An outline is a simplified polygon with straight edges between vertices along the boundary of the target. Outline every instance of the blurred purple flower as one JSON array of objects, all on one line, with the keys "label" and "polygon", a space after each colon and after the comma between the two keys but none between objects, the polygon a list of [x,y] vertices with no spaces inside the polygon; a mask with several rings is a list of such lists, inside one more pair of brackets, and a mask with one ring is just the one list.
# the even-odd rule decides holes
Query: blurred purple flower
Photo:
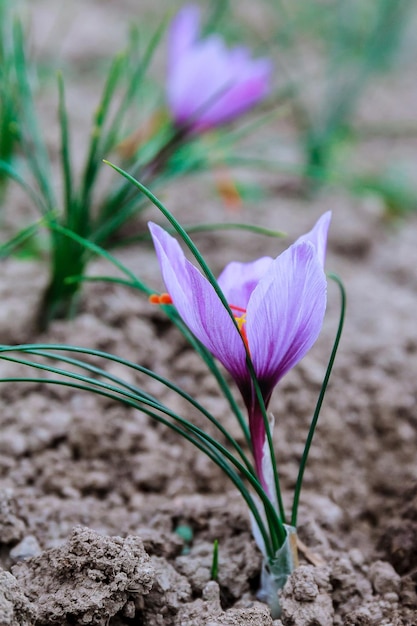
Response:
[{"label": "blurred purple flower", "polygon": [[272,67],[270,60],[265,58],[253,60],[245,47],[238,47],[228,50],[220,36],[213,34],[203,39],[199,39],[199,30],[200,12],[198,6],[188,5],[180,10],[171,23],[169,35],[168,54],[167,100],[175,124],[195,132],[200,132],[225,123],[247,111],[267,95]]},{"label": "blurred purple flower", "polygon": [[308,351],[316,341],[322,326],[327,300],[327,282],[323,268],[331,213],[327,212],[318,221],[311,231],[299,239],[275,259],[264,257],[249,263],[230,262],[218,278],[218,283],[235,317],[239,331],[210,283],[193,264],[188,261],[177,241],[158,225],[149,224],[164,281],[172,301],[183,320],[194,334],[231,374],[238,386],[248,411],[252,447],[257,474],[265,488],[270,492],[269,480],[266,475],[267,467],[263,464],[266,433],[261,410],[247,365],[247,350],[250,355],[266,408],[276,384]]}]

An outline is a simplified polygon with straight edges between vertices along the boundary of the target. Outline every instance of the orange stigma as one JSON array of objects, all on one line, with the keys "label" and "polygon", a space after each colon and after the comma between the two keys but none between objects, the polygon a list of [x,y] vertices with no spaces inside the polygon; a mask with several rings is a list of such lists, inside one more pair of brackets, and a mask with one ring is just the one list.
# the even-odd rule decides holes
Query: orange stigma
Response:
[{"label": "orange stigma", "polygon": [[173,303],[172,300],[171,296],[167,293],[163,293],[159,295],[157,294],[151,294],[149,297],[149,302],[152,304],[168,305]]},{"label": "orange stigma", "polygon": [[238,312],[243,314],[236,316],[234,316],[237,323],[238,328],[247,349],[249,352],[249,349],[246,331],[245,325],[246,323],[246,309],[235,305],[229,304],[230,308],[234,311]]},{"label": "orange stigma", "polygon": [[217,172],[216,177],[216,187],[221,199],[222,199],[227,210],[236,213],[242,208],[242,198],[237,186],[231,175],[225,170]]}]

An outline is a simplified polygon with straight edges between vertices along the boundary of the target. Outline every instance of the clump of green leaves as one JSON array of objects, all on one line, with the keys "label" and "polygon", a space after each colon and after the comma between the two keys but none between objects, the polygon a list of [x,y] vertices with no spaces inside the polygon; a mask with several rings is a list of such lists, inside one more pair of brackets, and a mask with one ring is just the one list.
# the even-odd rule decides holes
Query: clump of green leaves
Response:
[{"label": "clump of green leaves", "polygon": [[[17,121],[20,149],[24,155],[25,171],[20,172],[3,159],[0,170],[19,183],[36,203],[50,232],[51,278],[43,302],[40,318],[41,326],[45,327],[50,320],[56,317],[71,315],[75,307],[79,284],[66,282],[69,276],[83,275],[89,258],[89,250],[63,235],[54,226],[67,228],[84,238],[105,246],[109,245],[116,231],[137,211],[145,205],[143,199],[133,198],[130,187],[113,180],[104,192],[97,193],[102,159],[117,147],[126,132],[126,121],[132,109],[138,105],[138,91],[143,85],[147,68],[163,31],[162,26],[157,30],[143,52],[139,49],[137,38],[132,37],[126,52],[117,55],[112,61],[93,120],[88,146],[80,178],[75,175],[72,161],[70,127],[65,100],[65,87],[62,75],[58,74],[58,117],[60,132],[60,163],[62,175],[62,197],[58,197],[48,150],[37,115],[31,82],[31,67],[26,54],[24,32],[20,21],[15,19],[12,40],[17,89],[19,93]],[[142,170],[153,163],[156,157],[173,140],[165,124],[145,144],[125,149],[123,162]],[[27,182],[30,174],[32,183]]]},{"label": "clump of green leaves", "polygon": [[[345,183],[344,173],[350,149],[358,138],[354,131],[356,108],[371,82],[381,75],[398,67],[398,62],[404,58],[406,29],[416,5],[410,0],[350,0],[309,1],[299,0],[265,0],[264,8],[268,16],[268,25],[259,44],[261,49],[266,49],[276,62],[279,85],[277,96],[288,104],[289,122],[294,126],[300,149],[300,162],[291,168],[291,173],[302,192],[311,192],[327,183],[336,184]],[[252,24],[246,23],[236,10],[236,21],[248,36],[256,37]],[[280,169],[289,169],[281,162]]]},{"label": "clump of green leaves", "polygon": [[[75,172],[72,150],[70,117],[66,102],[66,82],[60,72],[57,79],[58,95],[57,114],[60,138],[59,151],[59,164],[61,172],[61,185],[57,183],[53,166],[38,117],[31,79],[32,67],[27,55],[24,32],[20,20],[15,19],[12,41],[17,90],[19,95],[17,125],[23,168],[12,167],[5,159],[0,160],[0,172],[14,179],[28,194],[40,211],[49,234],[50,246],[50,281],[44,296],[39,318],[41,328],[45,328],[53,318],[72,317],[77,308],[81,282],[72,280],[73,276],[84,277],[92,251],[66,235],[64,231],[71,231],[81,238],[101,247],[108,248],[119,240],[122,227],[149,204],[145,195],[137,195],[128,181],[109,176],[110,181],[103,185],[101,174],[104,159],[116,154],[122,167],[131,171],[145,184],[154,188],[170,179],[203,169],[222,161],[238,134],[213,134],[208,146],[204,137],[192,131],[192,125],[179,125],[157,107],[148,72],[151,60],[165,30],[164,22],[143,44],[143,37],[133,30],[127,49],[113,58],[106,77],[92,123],[86,152],[80,174]],[[36,231],[25,228],[15,238],[0,249],[0,255],[4,255],[19,241],[25,240]],[[139,126],[139,105],[153,98],[147,119]],[[130,232],[129,241],[139,234]]]},{"label": "clump of green leaves", "polygon": [[319,185],[328,178],[332,178],[334,170],[334,160],[351,136],[353,118],[357,103],[372,79],[391,68],[397,55],[412,4],[409,0],[400,0],[394,3],[390,0],[379,0],[375,2],[355,0],[351,2],[334,2],[328,16],[324,16],[325,5],[320,13],[323,24],[322,41],[324,45],[326,60],[324,84],[319,106],[315,109],[308,106],[300,91],[296,91],[297,108],[301,111],[301,135],[305,157],[305,179],[315,185]]}]

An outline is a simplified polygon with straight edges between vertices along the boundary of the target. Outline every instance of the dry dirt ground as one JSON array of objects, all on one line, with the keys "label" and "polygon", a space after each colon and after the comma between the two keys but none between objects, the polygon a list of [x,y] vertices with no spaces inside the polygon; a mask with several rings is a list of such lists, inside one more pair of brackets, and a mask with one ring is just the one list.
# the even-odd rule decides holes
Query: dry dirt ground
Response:
[{"label": "dry dirt ground", "polygon": [[[3,384],[0,397],[0,620],[2,626],[102,625],[111,626],[126,624],[194,626],[272,625],[268,608],[255,600],[261,559],[251,536],[248,517],[243,501],[215,466],[184,441],[140,413],[93,395],[45,385]],[[386,625],[417,625],[417,352],[416,319],[417,216],[396,223],[385,221],[380,203],[374,198],[354,198],[332,189],[309,201],[271,194],[259,203],[246,203],[237,218],[288,232],[288,241],[232,232],[195,236],[195,240],[216,273],[230,260],[248,261],[264,254],[276,255],[292,240],[309,229],[323,211],[333,210],[326,267],[342,276],[349,294],[346,327],[308,465],[299,516],[299,536],[316,558],[316,566],[301,556],[301,566],[290,579],[282,595],[283,617],[274,626]],[[67,343],[105,350],[157,370],[190,391],[237,435],[236,425],[210,374],[160,312],[140,295],[124,287],[101,283],[86,284],[79,316],[72,321],[57,321],[41,336],[33,326],[47,274],[47,266],[37,261],[10,259],[3,262],[0,280],[0,343],[35,341]],[[336,328],[339,298],[336,286],[330,285],[327,317],[321,337],[306,359],[279,384],[270,405],[276,419],[275,443],[286,503],[289,508],[300,455]],[[54,2],[33,2],[33,38],[50,50],[59,45],[68,63],[92,58],[120,45],[127,19],[135,13],[134,3],[96,2],[74,3],[72,12],[58,23]],[[161,197],[180,220],[191,222],[231,219],[213,190],[212,174],[166,187]],[[153,250],[144,245],[118,251],[119,258],[155,289],[162,287]],[[376,138],[359,147],[358,160],[391,159],[402,153],[415,162],[415,140],[403,138],[400,143]],[[395,105],[390,83],[382,83],[369,96],[383,118]],[[145,378],[142,386],[191,418],[200,420],[166,391]],[[415,110],[406,79],[397,78],[397,95],[403,114],[411,119]],[[87,81],[73,97],[73,118],[81,123],[83,93],[89,104],[94,91]],[[7,208],[12,215],[28,215],[23,199],[10,189]],[[213,540],[219,540],[219,582],[210,581]],[[95,261],[90,273],[103,274],[114,271],[103,261]],[[192,533],[186,541],[177,530],[183,526]],[[11,365],[0,363],[1,376],[11,371]],[[273,176],[265,176],[265,184],[273,185]],[[120,368],[112,365],[111,372],[120,375]],[[160,219],[152,209],[147,215]]]}]

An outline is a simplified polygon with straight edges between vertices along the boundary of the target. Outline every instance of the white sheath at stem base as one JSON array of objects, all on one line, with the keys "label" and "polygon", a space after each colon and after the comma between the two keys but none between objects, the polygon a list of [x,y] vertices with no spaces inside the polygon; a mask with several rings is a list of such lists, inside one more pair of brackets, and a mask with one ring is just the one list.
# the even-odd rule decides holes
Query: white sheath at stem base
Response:
[{"label": "white sheath at stem base", "polygon": [[286,525],[287,536],[284,543],[278,550],[273,558],[264,558],[261,574],[260,588],[257,595],[258,599],[268,604],[270,608],[273,620],[277,618],[281,615],[281,608],[278,593],[284,586],[288,577],[298,565],[297,543],[296,536],[296,528],[291,526]]}]

